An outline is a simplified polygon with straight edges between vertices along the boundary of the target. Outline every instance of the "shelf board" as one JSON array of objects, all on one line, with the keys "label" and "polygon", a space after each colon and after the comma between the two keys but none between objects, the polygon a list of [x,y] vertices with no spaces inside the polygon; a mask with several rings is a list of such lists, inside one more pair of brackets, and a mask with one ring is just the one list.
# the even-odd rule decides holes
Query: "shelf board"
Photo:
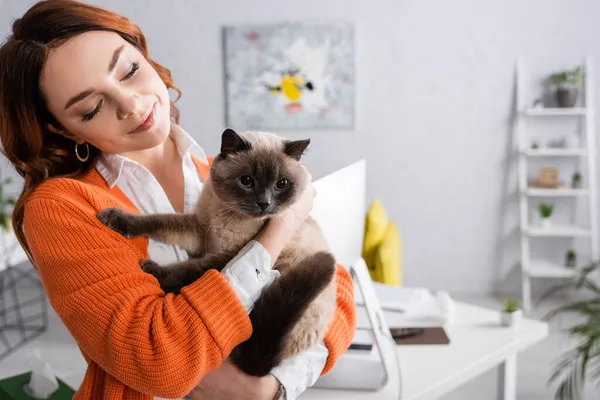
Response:
[{"label": "shelf board", "polygon": [[553,225],[547,228],[536,226],[530,227],[525,230],[528,235],[534,237],[583,237],[592,235],[589,229],[583,227],[566,225]]},{"label": "shelf board", "polygon": [[558,148],[541,148],[537,149],[528,149],[524,151],[525,155],[532,157],[580,157],[587,156],[587,149],[580,149]]},{"label": "shelf board", "polygon": [[530,108],[525,110],[525,114],[529,116],[578,116],[585,115],[589,109],[582,107],[574,107],[572,108]]},{"label": "shelf board", "polygon": [[564,278],[568,278],[575,277],[578,273],[578,268],[569,268],[559,264],[553,263],[548,261],[532,260],[529,266],[525,272],[528,275],[532,277]]},{"label": "shelf board", "polygon": [[558,197],[581,196],[587,196],[590,192],[586,189],[574,189],[570,188],[558,189],[532,188],[528,188],[525,192],[528,196],[535,197]]}]

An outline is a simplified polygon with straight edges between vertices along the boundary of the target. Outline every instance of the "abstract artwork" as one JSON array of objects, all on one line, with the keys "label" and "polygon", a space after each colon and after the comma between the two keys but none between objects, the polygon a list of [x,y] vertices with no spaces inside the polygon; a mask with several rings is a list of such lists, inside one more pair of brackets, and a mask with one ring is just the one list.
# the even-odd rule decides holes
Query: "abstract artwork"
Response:
[{"label": "abstract artwork", "polygon": [[226,105],[227,124],[236,129],[248,130],[273,129],[304,129],[351,128],[354,124],[354,26],[350,23],[335,22],[331,23],[287,23],[263,25],[224,27]]}]

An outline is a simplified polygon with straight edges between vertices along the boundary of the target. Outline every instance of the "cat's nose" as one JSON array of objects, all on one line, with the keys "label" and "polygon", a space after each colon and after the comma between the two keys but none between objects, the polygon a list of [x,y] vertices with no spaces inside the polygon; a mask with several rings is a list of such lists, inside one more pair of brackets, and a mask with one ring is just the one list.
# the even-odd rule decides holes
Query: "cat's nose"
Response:
[{"label": "cat's nose", "polygon": [[256,204],[264,211],[270,204],[269,202],[256,201]]}]

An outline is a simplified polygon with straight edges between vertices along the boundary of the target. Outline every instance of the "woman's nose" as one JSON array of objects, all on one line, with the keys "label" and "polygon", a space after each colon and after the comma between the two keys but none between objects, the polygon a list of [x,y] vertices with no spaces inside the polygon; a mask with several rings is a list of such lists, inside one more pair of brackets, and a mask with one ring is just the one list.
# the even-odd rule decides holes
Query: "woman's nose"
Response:
[{"label": "woman's nose", "polygon": [[136,93],[132,92],[124,92],[118,94],[117,101],[117,116],[119,120],[123,120],[128,118],[137,113],[140,106],[139,101],[139,97]]}]

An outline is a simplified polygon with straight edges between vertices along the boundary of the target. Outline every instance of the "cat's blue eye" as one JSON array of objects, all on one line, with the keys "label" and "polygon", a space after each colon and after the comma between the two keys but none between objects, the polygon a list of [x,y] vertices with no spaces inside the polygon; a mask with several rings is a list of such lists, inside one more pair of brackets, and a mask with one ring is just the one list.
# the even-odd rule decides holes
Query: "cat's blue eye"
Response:
[{"label": "cat's blue eye", "polygon": [[248,188],[252,187],[253,183],[253,181],[252,177],[245,175],[243,176],[242,176],[238,179],[240,186],[245,187],[243,188]]}]

